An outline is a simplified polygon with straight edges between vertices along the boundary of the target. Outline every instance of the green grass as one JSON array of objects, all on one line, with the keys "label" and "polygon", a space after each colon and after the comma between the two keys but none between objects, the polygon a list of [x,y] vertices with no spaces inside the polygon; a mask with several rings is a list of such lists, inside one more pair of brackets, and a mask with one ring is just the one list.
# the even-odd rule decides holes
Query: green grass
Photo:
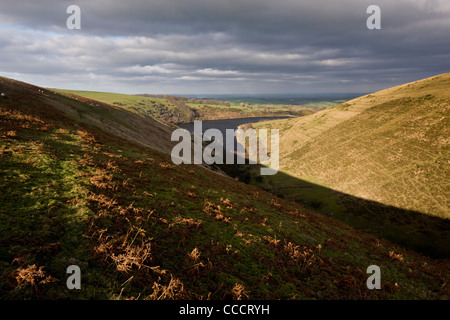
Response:
[{"label": "green grass", "polygon": [[165,103],[167,99],[148,97],[144,97],[132,95],[124,94],[103,92],[89,91],[72,90],[56,89],[52,89],[61,93],[65,93],[78,95],[100,101],[111,104],[118,102],[124,104],[128,106],[139,105],[139,103],[149,103],[147,102],[156,103]]},{"label": "green grass", "polygon": [[103,102],[109,104],[124,108],[125,109],[134,112],[142,113],[168,122],[176,123],[191,120],[191,115],[186,113],[186,110],[182,108],[174,102],[164,98],[148,97],[133,95],[113,93],[89,91],[55,89],[51,89],[59,93],[71,96],[75,95]]}]

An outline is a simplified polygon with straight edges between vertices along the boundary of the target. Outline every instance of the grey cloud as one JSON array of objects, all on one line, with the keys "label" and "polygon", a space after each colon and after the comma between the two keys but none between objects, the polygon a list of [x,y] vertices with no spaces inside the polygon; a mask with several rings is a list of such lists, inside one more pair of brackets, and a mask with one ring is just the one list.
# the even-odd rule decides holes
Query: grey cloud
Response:
[{"label": "grey cloud", "polygon": [[[140,92],[144,89],[173,93],[227,92],[233,90],[252,90],[264,92],[371,91],[448,71],[450,66],[449,54],[450,4],[445,0],[424,0],[376,1],[382,10],[382,30],[370,31],[365,26],[367,16],[366,9],[373,1],[366,0],[316,1],[284,0],[233,0],[221,1],[199,0],[130,0],[123,2],[108,0],[86,1],[28,1],[3,1],[0,13],[0,39],[1,51],[0,72],[18,75],[26,79],[41,79],[37,84],[46,85],[57,83],[58,77],[65,76],[64,85],[75,87],[89,85],[86,89],[117,88],[124,92]],[[69,4],[78,4],[82,12],[82,30],[70,31],[65,26],[67,15],[65,11]]]}]

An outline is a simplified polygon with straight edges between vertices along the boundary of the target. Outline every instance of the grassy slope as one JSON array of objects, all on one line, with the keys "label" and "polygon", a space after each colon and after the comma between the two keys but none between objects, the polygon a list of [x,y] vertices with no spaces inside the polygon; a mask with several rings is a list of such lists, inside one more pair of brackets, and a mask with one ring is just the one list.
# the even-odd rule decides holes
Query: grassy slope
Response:
[{"label": "grassy slope", "polygon": [[192,120],[183,111],[173,103],[164,98],[148,97],[124,94],[102,92],[54,89],[57,92],[75,98],[79,96],[114,105],[119,106],[131,111],[136,112],[160,119],[166,122],[175,123],[188,121]]},{"label": "grassy slope", "polygon": [[[274,197],[255,187],[245,185],[197,166],[173,166],[167,154],[148,147],[152,143],[135,140],[132,134],[120,135],[104,125],[99,119],[108,114],[111,122],[136,115],[119,110],[121,118],[113,118],[103,106],[93,107],[87,102],[38,93],[39,88],[1,78],[0,86],[9,96],[0,101],[0,298],[25,298],[104,298],[175,299],[182,298],[215,299],[236,298],[276,299],[303,298],[342,299],[416,298],[435,299],[448,296],[449,262],[432,260],[363,233],[288,201]],[[82,273],[82,291],[70,291],[65,287],[66,269],[71,263],[80,266]],[[382,267],[382,290],[368,290],[365,285],[367,277],[366,268],[374,263]],[[81,118],[72,110],[91,110]],[[156,139],[163,140],[155,128]],[[146,118],[153,125],[158,124],[150,118]]]},{"label": "grassy slope", "polygon": [[[366,199],[386,205],[448,219],[450,215],[450,193],[449,182],[450,166],[448,161],[450,128],[450,73],[438,76],[367,95],[302,118],[258,124],[254,126],[280,128],[280,168],[287,175],[279,175],[268,182],[259,184],[290,199],[303,200],[307,198],[323,211],[348,221],[353,225],[367,229],[376,227],[373,221],[377,218],[381,233],[388,233],[391,238],[406,237],[411,226],[411,238],[401,240],[421,242],[413,238],[416,231],[428,234],[427,239],[434,235],[436,240],[427,240],[432,247],[434,241],[441,242],[442,250],[449,252],[449,223],[432,221],[428,224],[421,219],[407,221],[401,217],[389,217],[376,212],[359,213],[355,216],[348,215],[349,203],[343,205],[343,200],[321,186],[362,199]],[[289,176],[300,179],[298,185],[285,185],[293,180]],[[305,182],[315,184],[317,188],[305,188]]]}]

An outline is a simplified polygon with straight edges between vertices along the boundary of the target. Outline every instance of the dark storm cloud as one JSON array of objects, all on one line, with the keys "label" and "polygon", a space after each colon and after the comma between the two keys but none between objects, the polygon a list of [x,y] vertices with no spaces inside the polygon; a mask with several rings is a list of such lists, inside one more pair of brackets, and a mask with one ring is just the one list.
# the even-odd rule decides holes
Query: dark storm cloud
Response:
[{"label": "dark storm cloud", "polygon": [[[4,1],[0,10],[0,39],[1,51],[0,72],[5,75],[47,86],[66,86],[86,89],[130,92],[207,93],[258,92],[371,91],[449,71],[450,63],[450,46],[448,34],[450,27],[450,3],[446,0],[428,0],[376,1],[382,11],[382,30],[370,30],[366,29],[367,7],[375,2],[371,0],[315,1],[285,0],[231,0],[221,1],[199,0],[131,0],[118,2],[110,0],[84,1]],[[66,8],[71,4],[80,5],[82,15],[82,30],[67,30],[66,25]]]}]

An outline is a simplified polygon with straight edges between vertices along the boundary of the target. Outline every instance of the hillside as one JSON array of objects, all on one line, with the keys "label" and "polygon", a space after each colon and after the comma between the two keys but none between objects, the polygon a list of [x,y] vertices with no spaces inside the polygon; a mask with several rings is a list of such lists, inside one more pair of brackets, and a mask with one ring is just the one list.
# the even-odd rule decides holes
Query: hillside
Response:
[{"label": "hillside", "polygon": [[[253,186],[243,184],[199,166],[174,166],[167,154],[170,127],[151,118],[109,105],[88,100],[72,99],[38,87],[0,77],[0,91],[7,94],[0,102],[0,299],[262,299],[440,299],[449,297],[449,261],[431,259],[369,235],[287,200],[278,198]],[[70,291],[66,287],[66,268],[71,264],[79,265],[82,273],[82,289]],[[376,264],[382,269],[382,290],[367,290],[366,267]]]},{"label": "hillside", "polygon": [[[258,185],[291,199],[302,201],[306,200],[321,211],[365,230],[370,230],[409,245],[422,246],[425,252],[432,246],[440,245],[439,251],[450,253],[450,208],[449,164],[450,110],[450,73],[441,75],[373,93],[301,118],[255,125],[259,128],[264,127],[280,128],[280,169],[285,173]],[[385,206],[381,212],[377,211],[381,205]],[[420,214],[431,216],[427,218]]]}]

